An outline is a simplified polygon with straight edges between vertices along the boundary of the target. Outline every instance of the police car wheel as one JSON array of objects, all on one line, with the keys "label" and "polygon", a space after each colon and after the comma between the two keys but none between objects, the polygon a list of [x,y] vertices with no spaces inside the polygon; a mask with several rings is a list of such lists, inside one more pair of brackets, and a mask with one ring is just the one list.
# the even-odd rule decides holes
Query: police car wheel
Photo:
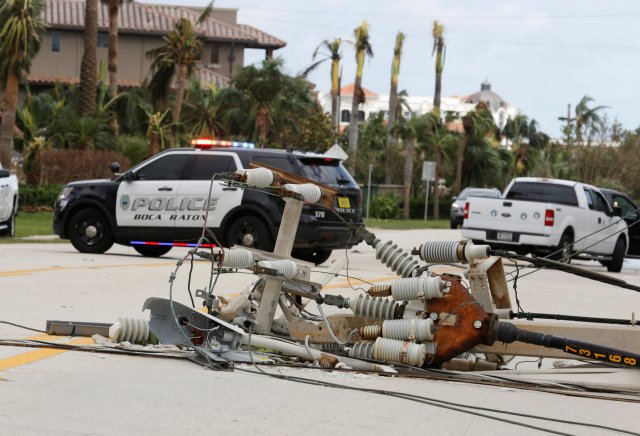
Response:
[{"label": "police car wheel", "polygon": [[274,247],[274,243],[267,227],[260,218],[253,216],[245,216],[237,218],[230,226],[227,235],[228,246],[234,246],[232,245],[250,247],[267,251],[272,251]]},{"label": "police car wheel", "polygon": [[75,214],[71,219],[69,223],[68,236],[73,246],[80,252],[98,254],[103,253],[109,249],[114,244],[114,239],[106,217],[99,211],[95,209],[83,209]]},{"label": "police car wheel", "polygon": [[171,250],[172,246],[165,246],[143,245],[133,245],[133,248],[140,254],[146,257],[159,257],[165,254]]},{"label": "police car wheel", "polygon": [[294,250],[292,253],[292,256],[298,259],[309,262],[319,265],[323,263],[328,260],[331,255],[332,250],[320,249],[315,249],[310,251],[298,251]]}]

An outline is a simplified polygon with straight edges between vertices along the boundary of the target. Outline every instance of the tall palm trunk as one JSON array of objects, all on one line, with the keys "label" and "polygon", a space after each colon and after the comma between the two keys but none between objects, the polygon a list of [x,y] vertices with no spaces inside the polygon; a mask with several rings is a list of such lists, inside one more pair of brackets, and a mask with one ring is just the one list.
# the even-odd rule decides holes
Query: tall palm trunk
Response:
[{"label": "tall palm trunk", "polygon": [[360,72],[356,77],[352,101],[351,114],[349,128],[348,142],[349,150],[349,171],[355,176],[357,156],[358,134],[358,121],[359,123],[358,110],[360,97],[360,93],[362,93],[361,87],[362,73]]},{"label": "tall palm trunk", "polygon": [[86,0],[85,13],[84,50],[81,66],[80,77],[80,86],[79,109],[81,116],[95,111],[96,106],[97,84],[97,20],[98,0]]},{"label": "tall palm trunk", "polygon": [[[331,74],[331,82],[332,84],[331,89],[332,119],[333,127],[338,131],[339,121],[339,104],[338,100],[339,96],[339,84],[340,86],[339,69],[340,59],[332,59]],[[336,134],[340,133],[336,130]]]},{"label": "tall palm trunk", "polygon": [[184,64],[180,64],[178,67],[177,80],[177,87],[173,110],[172,113],[172,125],[171,134],[169,139],[172,146],[175,146],[176,142],[176,131],[178,128],[180,121],[181,112],[187,80],[188,66]]},{"label": "tall palm trunk", "polygon": [[[444,36],[443,38],[444,29],[443,25],[436,20],[433,27],[434,47],[434,51],[436,55],[435,68],[435,88],[433,106],[440,123],[441,117],[441,92],[442,74],[444,67]],[[440,194],[439,183],[442,173],[442,150],[437,146],[436,151],[436,171],[434,191],[434,219],[439,220],[439,200]]]},{"label": "tall palm trunk", "polygon": [[12,68],[8,68],[4,98],[4,109],[2,113],[2,121],[0,127],[0,161],[4,169],[10,169],[11,157],[13,149],[13,136],[15,124],[17,99],[18,95],[19,81]]},{"label": "tall palm trunk", "polygon": [[456,169],[456,174],[454,191],[456,195],[459,194],[461,186],[462,169],[464,157],[466,146],[469,140],[470,135],[466,130],[458,146],[457,162]]},{"label": "tall palm trunk", "polygon": [[398,81],[400,69],[400,65],[404,35],[401,31],[396,36],[396,44],[394,50],[394,55],[392,64],[389,105],[386,146],[385,161],[385,183],[389,185],[392,181],[393,164],[392,166],[392,147],[395,141],[394,140],[393,130],[396,120],[398,101]]},{"label": "tall palm trunk", "polygon": [[108,47],[108,60],[109,82],[109,90],[112,98],[118,94],[117,75],[117,71],[118,67],[117,63],[118,47],[118,24],[119,4],[119,0],[111,0],[108,6],[109,10],[109,24]]},{"label": "tall palm trunk", "polygon": [[403,203],[404,201],[403,210],[403,219],[409,219],[410,215],[410,202],[412,182],[414,155],[417,140],[415,137],[411,137],[407,141],[404,169]]}]

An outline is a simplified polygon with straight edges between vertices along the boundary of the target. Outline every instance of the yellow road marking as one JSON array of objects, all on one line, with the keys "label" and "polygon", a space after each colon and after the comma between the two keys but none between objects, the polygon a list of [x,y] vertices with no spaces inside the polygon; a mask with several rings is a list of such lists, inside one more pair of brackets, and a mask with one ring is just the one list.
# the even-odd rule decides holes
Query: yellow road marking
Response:
[{"label": "yellow road marking", "polygon": [[[68,350],[42,348],[0,360],[0,371],[2,371],[31,363],[67,352]],[[88,337],[80,337],[65,343],[75,345],[83,345],[95,343],[93,339]],[[61,338],[58,336],[41,335],[28,338],[34,340],[41,340],[41,338],[45,337],[50,340],[52,339]]]},{"label": "yellow road marking", "polygon": [[175,265],[175,263],[169,262],[162,262],[164,263],[152,264],[134,264],[116,265],[72,266],[66,267],[60,266],[48,267],[29,269],[9,271],[4,271],[0,272],[0,277],[17,276],[41,272],[68,270],[91,269],[125,268],[135,267],[138,268],[151,267],[149,268],[158,267],[165,267],[169,265]]}]

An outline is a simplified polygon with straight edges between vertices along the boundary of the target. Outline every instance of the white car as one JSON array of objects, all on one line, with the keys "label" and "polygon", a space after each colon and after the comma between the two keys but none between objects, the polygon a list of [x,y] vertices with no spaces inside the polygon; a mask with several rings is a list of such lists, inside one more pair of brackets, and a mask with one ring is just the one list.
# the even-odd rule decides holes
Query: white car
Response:
[{"label": "white car", "polygon": [[16,216],[18,208],[18,181],[16,176],[11,174],[0,165],[0,236],[11,237],[15,236],[15,230]]}]

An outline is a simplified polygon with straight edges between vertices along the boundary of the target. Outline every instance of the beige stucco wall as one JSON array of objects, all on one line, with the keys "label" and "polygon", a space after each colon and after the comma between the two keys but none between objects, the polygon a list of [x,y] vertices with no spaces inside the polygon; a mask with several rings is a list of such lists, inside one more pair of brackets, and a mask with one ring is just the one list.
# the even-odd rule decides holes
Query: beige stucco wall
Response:
[{"label": "beige stucco wall", "polygon": [[[51,52],[51,30],[48,30],[44,38],[40,50],[34,59],[31,68],[31,76],[66,79],[71,78],[79,78],[80,68],[83,52],[83,35],[81,31],[61,30],[60,52]],[[146,58],[146,54],[149,50],[159,47],[164,43],[161,35],[155,35],[119,34],[118,47],[118,80],[142,82],[147,76],[152,61]],[[209,64],[212,42],[206,42],[202,56],[203,63],[220,74],[229,77],[229,57],[232,47],[230,43],[220,43],[219,62],[217,66]],[[234,63],[233,74],[244,65],[244,46],[236,44],[233,48],[235,58]],[[104,62],[106,75],[107,49],[99,47],[97,52],[99,65],[100,61]]]}]

